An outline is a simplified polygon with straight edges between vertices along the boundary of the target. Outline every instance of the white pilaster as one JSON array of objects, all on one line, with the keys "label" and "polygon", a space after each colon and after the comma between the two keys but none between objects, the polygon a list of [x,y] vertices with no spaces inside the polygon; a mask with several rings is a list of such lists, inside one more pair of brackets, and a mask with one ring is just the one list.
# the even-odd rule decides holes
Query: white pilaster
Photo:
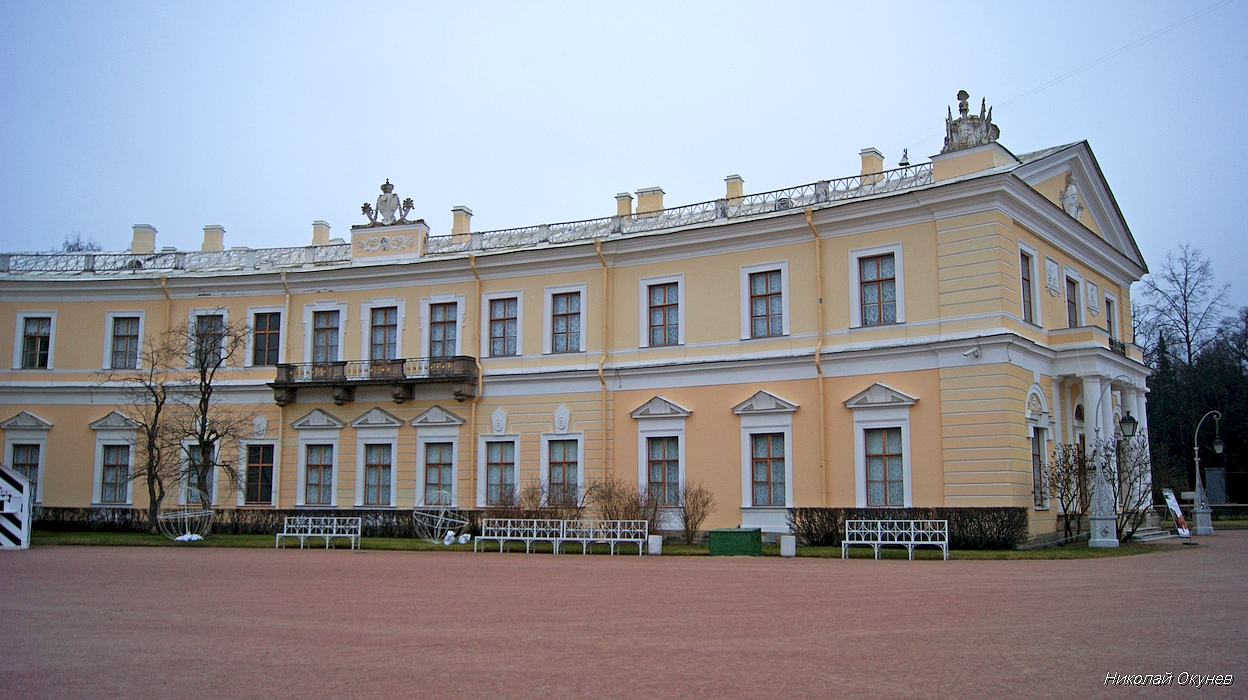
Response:
[{"label": "white pilaster", "polygon": [[1094,425],[1094,443],[1089,448],[1094,470],[1094,482],[1090,517],[1090,547],[1114,548],[1119,546],[1117,535],[1116,509],[1109,486],[1100,467],[1103,457],[1101,453],[1106,447],[1105,442],[1112,444],[1114,432],[1112,417],[1112,400],[1102,395],[1110,392],[1109,382],[1098,376],[1082,377],[1083,383],[1085,414]]}]

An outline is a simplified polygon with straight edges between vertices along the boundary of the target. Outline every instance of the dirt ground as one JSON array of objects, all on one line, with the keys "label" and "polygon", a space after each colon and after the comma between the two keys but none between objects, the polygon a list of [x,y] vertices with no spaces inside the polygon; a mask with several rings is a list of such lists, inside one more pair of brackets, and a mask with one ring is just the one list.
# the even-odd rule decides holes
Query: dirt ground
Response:
[{"label": "dirt ground", "polygon": [[1235,674],[1233,687],[1202,687],[1201,697],[1248,697],[1248,530],[1200,538],[1201,547],[1168,546],[1158,553],[1096,560],[906,561],[549,555],[189,548],[46,547],[0,554],[0,698],[79,698],[646,697],[760,698],[765,697],[1192,697],[1194,688],[1104,688],[1106,672]]}]

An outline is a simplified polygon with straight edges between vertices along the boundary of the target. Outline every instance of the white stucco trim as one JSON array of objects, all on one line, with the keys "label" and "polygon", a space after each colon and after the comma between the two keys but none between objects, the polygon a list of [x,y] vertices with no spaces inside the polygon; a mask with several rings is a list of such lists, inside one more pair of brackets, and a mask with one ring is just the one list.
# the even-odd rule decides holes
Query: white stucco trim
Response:
[{"label": "white stucco trim", "polygon": [[452,452],[451,507],[459,507],[460,503],[458,490],[459,480],[459,439],[460,425],[447,425],[443,426],[421,426],[417,428],[416,475],[414,506],[419,507],[425,506],[427,443],[450,443]]},{"label": "white stucco trim", "polygon": [[882,326],[905,324],[904,262],[901,242],[885,245],[849,250],[848,258],[850,286],[849,293],[851,306],[850,327],[855,328],[863,327],[861,301],[861,273],[859,260],[892,253],[894,258],[896,289],[896,313],[897,319],[895,324],[877,324]]},{"label": "white stucco trim", "polygon": [[1076,296],[1076,306],[1078,318],[1078,326],[1082,327],[1087,324],[1086,317],[1087,312],[1086,305],[1086,293],[1083,275],[1075,268],[1068,265],[1063,267],[1062,290],[1061,296],[1063,304],[1062,320],[1068,323],[1068,319],[1066,311],[1066,305],[1069,301],[1068,296],[1069,292],[1067,280],[1075,281]]},{"label": "white stucco trim", "polygon": [[[588,285],[584,283],[576,284],[545,287],[543,297],[543,354],[553,354],[553,321],[552,317],[553,309],[552,299],[554,295],[575,292],[580,292],[580,343],[578,352],[585,352],[587,347],[587,339],[589,324],[589,302],[587,294]],[[561,355],[573,354],[573,351],[557,353]]]},{"label": "white stucco trim", "polygon": [[[686,302],[684,276],[683,272],[677,274],[643,278],[639,280],[639,347],[644,348],[651,347],[649,340],[649,286],[676,283],[678,288],[678,345],[685,346],[686,326]],[[671,347],[669,344],[661,347]]]},{"label": "white stucco trim", "polygon": [[903,507],[913,507],[912,494],[913,481],[911,467],[911,454],[909,406],[887,406],[885,407],[862,407],[854,409],[854,443],[856,508],[867,508],[867,485],[865,443],[865,431],[869,429],[886,428],[900,428],[902,435],[903,463]]},{"label": "white stucco trim", "polygon": [[[1039,327],[1043,327],[1042,308],[1040,293],[1042,271],[1039,262],[1042,258],[1038,250],[1020,239],[1018,243],[1018,254],[1015,259],[1021,267],[1021,254],[1025,253],[1031,257],[1030,269],[1031,289],[1031,298],[1033,314],[1033,319],[1029,322]],[[1023,293],[1021,268],[1018,277],[1020,300]],[[1020,304],[1018,317],[1023,319],[1023,312]]]},{"label": "white stucco trim", "polygon": [[362,360],[371,360],[371,332],[372,322],[371,313],[374,308],[396,307],[396,343],[395,358],[404,358],[403,347],[403,340],[406,323],[406,298],[393,297],[374,298],[367,301],[360,302],[360,319],[361,335],[360,354]]},{"label": "white stucco trim", "polygon": [[105,445],[126,445],[128,449],[128,473],[133,476],[136,448],[136,431],[132,429],[97,429],[95,436],[95,445],[94,468],[92,486],[92,505],[106,507],[129,506],[133,504],[133,492],[134,480],[128,480],[126,487],[126,498],[124,503],[105,503],[101,501],[104,451]]},{"label": "white stucco trim", "polygon": [[38,503],[42,502],[46,470],[47,440],[48,429],[42,428],[7,428],[5,432],[4,452],[0,459],[8,466],[13,467],[14,445],[36,445],[38,449],[38,458],[36,474],[36,489],[32,497],[32,503]]},{"label": "white stucco trim", "polygon": [[[303,363],[311,363],[313,359],[314,327],[313,321],[315,313],[321,311],[339,311],[338,336],[338,356],[327,361],[337,361],[345,359],[345,332],[348,320],[348,303],[331,300],[321,300],[303,305],[302,315],[303,337],[304,341],[303,358]],[[300,473],[303,471],[301,466]]]},{"label": "white stucco trim", "polygon": [[742,493],[741,508],[745,511],[753,509],[773,509],[781,506],[757,506],[753,504],[753,472],[752,435],[783,433],[784,437],[785,453],[785,501],[783,508],[794,508],[793,483],[793,459],[792,412],[784,413],[744,414],[740,415],[741,456],[741,481]]},{"label": "white stucco trim", "polygon": [[462,355],[462,345],[464,341],[464,328],[466,315],[465,296],[448,293],[440,293],[421,298],[419,302],[419,318],[421,338],[420,353],[422,357],[431,357],[430,346],[430,327],[431,323],[430,314],[430,306],[435,304],[456,303],[456,334],[454,355]]},{"label": "white stucco trim", "polygon": [[[398,426],[394,427],[356,427],[356,464],[354,505],[358,508],[392,508],[396,506],[398,485],[396,478],[399,468],[399,445]],[[390,460],[390,498],[388,503],[376,504],[365,504],[365,495],[366,445],[387,445],[391,447]]]},{"label": "white stucco trim", "polygon": [[551,441],[573,441],[577,443],[577,484],[578,488],[577,497],[578,504],[584,497],[585,490],[584,475],[584,448],[583,433],[541,433],[540,440],[539,478],[544,495],[549,493],[549,470],[550,466],[549,451],[549,445]]},{"label": "white stucco trim", "polygon": [[[483,293],[481,297],[480,345],[479,356],[483,358],[494,357],[519,357],[524,355],[523,337],[524,321],[524,297],[523,290],[509,290]],[[515,298],[517,305],[516,320],[517,324],[516,333],[516,355],[492,355],[490,351],[490,305],[491,301]]]},{"label": "white stucco trim", "polygon": [[[748,340],[753,339],[751,326],[750,289],[750,274],[779,270],[781,274],[782,317],[782,335],[787,336],[791,335],[790,287],[789,264],[787,260],[741,266],[739,274],[740,314],[740,340]],[[761,339],[772,338],[777,336],[767,336]]]},{"label": "white stucco trim", "polygon": [[105,313],[105,336],[101,368],[106,370],[113,369],[112,364],[112,350],[115,326],[114,319],[138,317],[138,343],[135,368],[115,368],[119,369],[143,369],[142,355],[144,343],[145,321],[145,311],[139,310],[130,311],[110,310]]},{"label": "white stucco trim", "polygon": [[279,498],[278,477],[282,450],[279,441],[275,438],[246,438],[239,440],[238,470],[240,487],[236,496],[236,507],[263,507],[264,503],[249,503],[245,502],[248,468],[248,448],[254,445],[259,446],[264,445],[273,446],[272,488],[269,506],[277,507]]},{"label": "white stucco trim", "polygon": [[54,355],[56,347],[57,311],[51,310],[47,311],[17,311],[14,340],[14,351],[12,368],[16,370],[22,370],[22,356],[25,322],[27,318],[50,318],[49,345],[47,364],[47,368],[27,368],[27,371],[42,371],[54,369]]},{"label": "white stucco trim", "polygon": [[278,363],[285,362],[288,339],[288,330],[289,320],[284,306],[249,306],[246,310],[246,321],[247,327],[245,337],[245,349],[243,366],[248,367],[254,366],[254,327],[256,314],[267,313],[280,313],[279,334]]},{"label": "white stucco trim", "polygon": [[[230,320],[228,307],[213,307],[209,308],[197,308],[189,310],[187,320],[187,333],[186,368],[194,367],[194,346],[197,328],[197,319],[202,316],[209,316],[220,315],[222,319],[222,329],[228,333]],[[223,354],[225,349],[226,339],[226,334],[223,333],[218,353]],[[224,360],[220,366],[226,366]]]},{"label": "white stucco trim", "polygon": [[481,508],[496,507],[487,505],[486,500],[487,477],[486,469],[488,454],[487,444],[497,442],[511,442],[514,446],[514,465],[515,487],[517,491],[522,487],[521,468],[520,435],[516,434],[479,434],[478,439],[478,451],[476,507]]},{"label": "white stucco trim", "polygon": [[331,504],[314,504],[309,507],[322,508],[336,508],[338,504],[338,493],[340,486],[341,461],[340,440],[340,428],[317,428],[298,430],[298,462],[295,506],[306,507],[306,488],[307,446],[312,445],[333,445],[333,461],[331,471],[332,485]]}]

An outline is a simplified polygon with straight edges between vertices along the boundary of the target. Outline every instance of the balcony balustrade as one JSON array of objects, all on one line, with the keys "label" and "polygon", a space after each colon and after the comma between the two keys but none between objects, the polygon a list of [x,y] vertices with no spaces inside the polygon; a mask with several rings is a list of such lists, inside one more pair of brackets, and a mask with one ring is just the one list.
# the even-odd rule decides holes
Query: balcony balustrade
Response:
[{"label": "balcony balustrade", "polygon": [[451,356],[435,358],[405,358],[386,360],[337,361],[317,363],[279,364],[275,380],[268,385],[273,388],[275,402],[282,407],[297,401],[298,391],[304,388],[330,388],[336,406],[354,401],[356,388],[363,386],[390,386],[392,401],[400,404],[412,398],[416,384],[449,384],[451,396],[459,402],[477,395],[478,378],[475,360],[469,356]]}]

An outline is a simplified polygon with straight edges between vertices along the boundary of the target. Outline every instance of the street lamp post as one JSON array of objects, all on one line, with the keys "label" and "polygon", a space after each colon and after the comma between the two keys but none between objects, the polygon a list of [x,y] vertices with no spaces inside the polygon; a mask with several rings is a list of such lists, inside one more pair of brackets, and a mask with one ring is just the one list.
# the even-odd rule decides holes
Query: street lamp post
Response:
[{"label": "street lamp post", "polygon": [[1215,420],[1215,439],[1212,445],[1216,454],[1223,453],[1224,443],[1220,437],[1220,421],[1222,414],[1215,409],[1202,416],[1195,429],[1193,442],[1194,450],[1195,476],[1195,504],[1194,511],[1196,524],[1195,535],[1210,535],[1214,532],[1211,522],[1211,512],[1204,487],[1200,469],[1198,437],[1200,428],[1208,417],[1213,416]]},{"label": "street lamp post", "polygon": [[[1095,454],[1093,461],[1095,475],[1092,511],[1089,517],[1090,532],[1089,547],[1114,548],[1119,546],[1117,530],[1117,504],[1113,500],[1112,493],[1104,471],[1098,463]],[[1095,447],[1100,447],[1101,415],[1102,404],[1106,394],[1112,390],[1112,381],[1125,381],[1128,385],[1132,385],[1131,377],[1120,375],[1107,382],[1100,392],[1095,411]],[[1134,436],[1138,422],[1127,412],[1118,424],[1125,438],[1130,438]]]}]

